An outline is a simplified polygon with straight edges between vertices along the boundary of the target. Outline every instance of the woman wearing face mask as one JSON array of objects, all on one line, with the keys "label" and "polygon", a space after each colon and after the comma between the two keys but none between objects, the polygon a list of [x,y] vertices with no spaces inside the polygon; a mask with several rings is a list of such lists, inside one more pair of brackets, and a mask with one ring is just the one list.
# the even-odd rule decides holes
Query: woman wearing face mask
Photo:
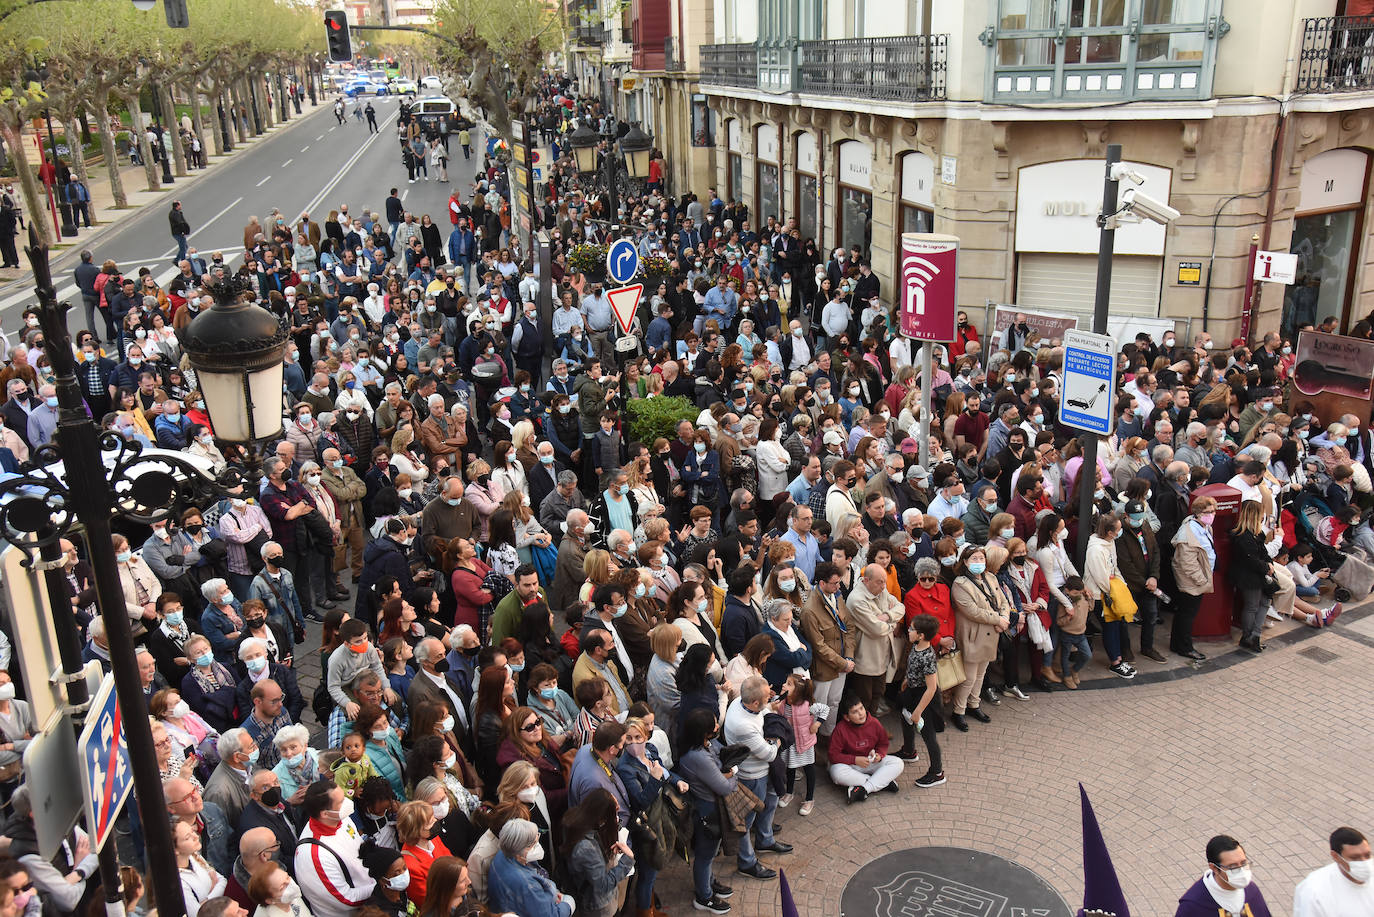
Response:
[{"label": "woman wearing face mask", "polygon": [[798,608],[788,599],[772,599],[764,603],[763,614],[766,623],[762,632],[772,643],[772,650],[763,666],[762,673],[776,691],[780,689],[790,674],[808,675],[812,661],[812,650],[800,627],[795,626]]},{"label": "woman wearing face mask", "polygon": [[557,888],[540,865],[546,859],[546,850],[540,842],[539,827],[529,820],[517,818],[507,822],[501,829],[498,840],[498,851],[491,861],[488,873],[487,896],[488,904],[494,912],[511,912],[532,917],[571,917],[574,906]]},{"label": "woman wearing face mask", "polygon": [[1126,680],[1132,679],[1137,671],[1126,661],[1130,652],[1127,630],[1129,619],[1124,617],[1108,603],[1111,579],[1121,579],[1115,543],[1123,528],[1120,518],[1114,512],[1104,511],[1098,518],[1095,533],[1089,539],[1084,561],[1083,581],[1089,598],[1098,603],[1103,619],[1102,642],[1112,674]]},{"label": "woman wearing face mask", "polygon": [[303,898],[301,890],[281,865],[275,862],[270,862],[253,873],[247,891],[249,898],[258,905],[252,917],[311,917],[311,912]]},{"label": "woman wearing face mask", "polygon": [[[1031,684],[1045,693],[1053,689],[1043,675],[1044,654],[1053,648],[1049,635],[1051,622],[1049,610],[1053,598],[1044,577],[1022,538],[1011,538],[1005,546],[1005,560],[997,571],[999,580],[1011,595],[1020,613],[1017,627],[1007,632],[1008,642],[1003,645],[1004,678],[1002,692],[1018,700],[1029,700],[1029,696],[1021,689],[1019,659],[1022,645],[1026,647],[1030,666]],[[1032,637],[1032,626],[1029,619],[1033,615],[1039,623]],[[993,563],[991,548],[988,562]]]},{"label": "woman wearing face mask", "polygon": [[115,553],[126,611],[131,621],[136,637],[145,633],[148,628],[155,627],[159,619],[156,610],[156,599],[163,591],[162,585],[154,573],[141,557],[134,556],[127,539],[122,535],[112,535],[112,543]]},{"label": "woman wearing face mask", "polygon": [[1118,492],[1148,464],[1146,452],[1146,440],[1139,436],[1130,436],[1123,442],[1117,458],[1112,467],[1112,486]]},{"label": "woman wearing face mask", "polygon": [[199,833],[193,824],[178,819],[173,826],[173,855],[177,865],[187,917],[196,917],[201,905],[210,899],[222,895],[227,885],[228,878],[217,873],[201,855],[201,842]]},{"label": "woman wearing face mask", "polygon": [[[543,717],[532,707],[521,706],[515,709],[504,725],[501,742],[495,759],[502,772],[501,786],[509,790],[508,783],[513,783],[517,788],[514,793],[526,806],[535,807],[555,826],[559,823],[567,807],[568,774],[560,755],[573,749],[571,732],[564,732],[557,739],[545,731]],[[512,794],[497,793],[505,799]]]},{"label": "woman wearing face mask", "polygon": [[272,741],[280,759],[273,769],[281,786],[282,798],[291,805],[297,805],[303,800],[307,787],[320,778],[321,774],[317,751],[309,746],[309,730],[302,725],[294,724],[278,730]]},{"label": "woman wearing face mask", "polygon": [[637,885],[647,885],[649,906],[638,910],[638,914],[652,913],[652,878],[655,872],[646,861],[636,860],[630,847],[618,838],[615,798],[606,790],[598,788],[590,793],[582,804],[569,811],[564,824],[564,844],[561,851],[575,880],[571,890],[578,904],[578,912],[594,917],[612,917],[617,911],[618,899],[623,897],[617,889],[627,879],[633,867],[637,872]]},{"label": "woman wearing face mask", "polygon": [[1173,552],[1172,566],[1179,591],[1170,638],[1170,651],[1196,661],[1205,660],[1206,656],[1196,651],[1192,641],[1192,626],[1203,596],[1214,591],[1213,577],[1216,560],[1215,544],[1211,527],[1215,518],[1216,500],[1207,495],[1195,498],[1191,505],[1191,515],[1179,528],[1172,538]]},{"label": "woman wearing face mask", "polygon": [[177,688],[167,688],[156,693],[149,701],[149,714],[162,724],[173,743],[186,758],[201,756],[200,749],[217,757],[216,746],[220,733],[197,713],[193,712]]},{"label": "woman wearing face mask", "polygon": [[983,681],[989,664],[996,659],[1000,634],[1008,630],[1011,622],[1012,606],[996,577],[987,570],[986,552],[982,547],[969,545],[961,553],[950,598],[955,611],[955,637],[962,654],[966,680],[954,689],[953,710],[950,720],[960,731],[969,731],[965,715],[984,723],[990,722],[990,717],[980,709]]},{"label": "woman wearing face mask", "polygon": [[409,901],[408,892],[411,879],[406,860],[401,851],[392,847],[376,846],[362,859],[376,883],[376,888],[366,907],[378,908],[388,917],[412,917],[416,907]]},{"label": "woman wearing face mask", "polygon": [[426,801],[412,801],[401,805],[397,814],[396,833],[410,878],[406,891],[407,897],[418,906],[424,902],[427,878],[432,865],[438,858],[452,855],[442,840],[436,836],[437,819],[433,807]]}]

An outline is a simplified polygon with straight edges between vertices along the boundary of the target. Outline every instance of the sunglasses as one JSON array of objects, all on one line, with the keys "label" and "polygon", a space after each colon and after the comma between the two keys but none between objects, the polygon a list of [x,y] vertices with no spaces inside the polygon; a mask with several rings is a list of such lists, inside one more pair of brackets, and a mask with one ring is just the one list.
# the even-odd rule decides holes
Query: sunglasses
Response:
[{"label": "sunglasses", "polygon": [[537,731],[541,728],[539,722],[533,722],[521,727],[521,732],[533,732]]}]

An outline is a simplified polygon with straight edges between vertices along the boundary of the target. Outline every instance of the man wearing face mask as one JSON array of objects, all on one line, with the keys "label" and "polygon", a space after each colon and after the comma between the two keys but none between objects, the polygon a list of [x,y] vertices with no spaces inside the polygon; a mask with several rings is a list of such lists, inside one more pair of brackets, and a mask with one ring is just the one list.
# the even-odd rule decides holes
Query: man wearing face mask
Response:
[{"label": "man wearing face mask", "polygon": [[[273,858],[289,872],[294,868],[294,859],[299,831],[296,813],[284,803],[279,778],[270,770],[261,770],[253,774],[250,784],[250,802],[243,808],[238,825],[238,837],[245,838],[248,832],[266,829],[271,831],[278,847]],[[242,852],[242,840],[239,845]]]},{"label": "man wearing face mask", "polygon": [[220,761],[206,784],[204,794],[206,801],[217,805],[231,824],[237,824],[241,813],[250,800],[249,784],[260,755],[259,747],[250,734],[244,728],[231,728],[222,733],[217,744]]},{"label": "man wearing face mask", "polygon": [[1238,840],[1227,835],[1219,835],[1210,839],[1206,847],[1207,871],[1180,897],[1176,917],[1270,917],[1270,911],[1261,892],[1253,880],[1251,866],[1245,851]]},{"label": "man wearing face mask", "polygon": [[352,821],[353,804],[341,788],[329,781],[319,781],[308,788],[301,807],[308,821],[301,833],[294,857],[296,876],[312,912],[316,917],[349,917],[371,897],[376,888],[376,882],[365,867],[360,854],[363,838]]},{"label": "man wearing face mask", "polygon": [[1371,856],[1371,846],[1364,834],[1352,827],[1339,827],[1330,835],[1329,844],[1333,862],[1309,874],[1297,887],[1294,894],[1293,917],[1367,917],[1374,914],[1374,860]]}]

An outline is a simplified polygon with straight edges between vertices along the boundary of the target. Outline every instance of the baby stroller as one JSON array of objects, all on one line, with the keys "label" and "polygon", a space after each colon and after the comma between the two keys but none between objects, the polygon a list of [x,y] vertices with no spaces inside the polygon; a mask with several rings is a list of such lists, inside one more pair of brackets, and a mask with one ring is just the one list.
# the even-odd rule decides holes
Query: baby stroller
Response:
[{"label": "baby stroller", "polygon": [[1287,512],[1291,512],[1295,537],[1313,547],[1315,569],[1327,568],[1331,569],[1331,580],[1336,586],[1334,597],[1337,602],[1348,602],[1354,596],[1365,597],[1374,587],[1374,567],[1325,543],[1317,537],[1317,525],[1332,514],[1324,499],[1304,491],[1296,497]]}]

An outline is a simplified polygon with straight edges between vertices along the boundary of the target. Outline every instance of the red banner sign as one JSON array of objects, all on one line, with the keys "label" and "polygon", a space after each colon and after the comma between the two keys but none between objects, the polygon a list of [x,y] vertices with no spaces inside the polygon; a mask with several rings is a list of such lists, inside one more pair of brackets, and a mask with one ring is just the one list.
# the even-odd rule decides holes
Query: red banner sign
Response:
[{"label": "red banner sign", "polygon": [[899,284],[901,333],[906,337],[926,341],[949,342],[954,340],[956,331],[958,236],[922,233],[903,233],[902,238],[902,257]]}]

